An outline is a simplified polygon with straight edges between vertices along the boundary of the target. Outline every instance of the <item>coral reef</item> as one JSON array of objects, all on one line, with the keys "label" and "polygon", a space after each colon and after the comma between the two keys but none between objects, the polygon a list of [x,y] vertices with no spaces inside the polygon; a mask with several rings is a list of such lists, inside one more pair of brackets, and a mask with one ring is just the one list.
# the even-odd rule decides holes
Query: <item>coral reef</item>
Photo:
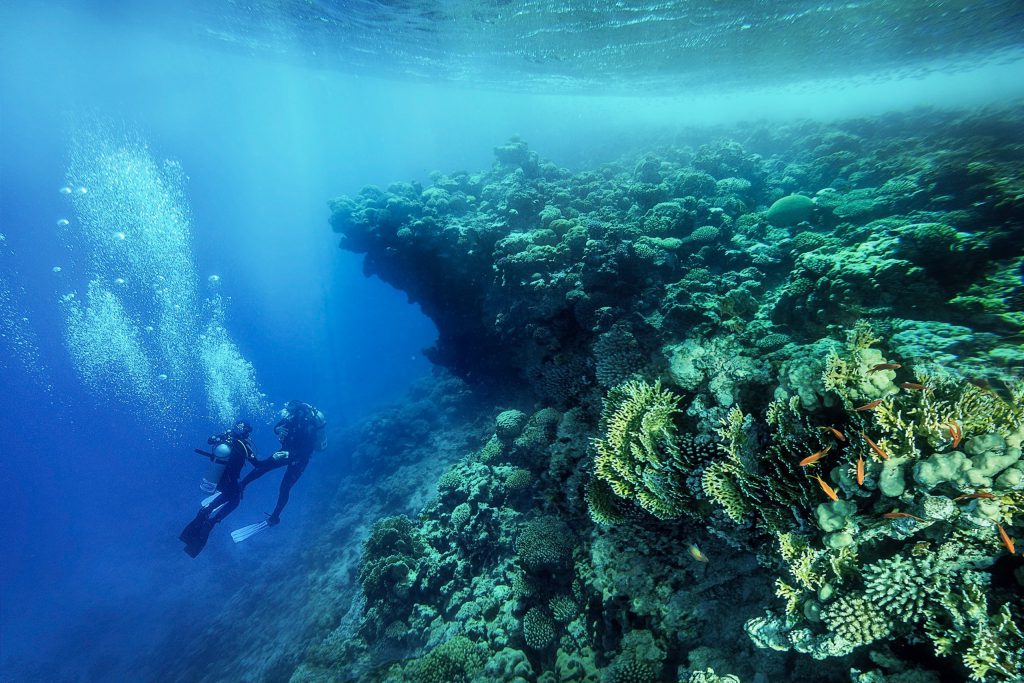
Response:
[{"label": "coral reef", "polygon": [[458,432],[423,415],[386,433],[409,451],[405,464],[443,441],[449,449],[430,493],[385,514],[369,532],[355,571],[363,604],[340,631],[341,613],[329,618],[292,679],[432,680],[434,674],[470,681],[853,681],[1020,680],[1024,666],[1022,563],[1016,544],[1024,537],[1024,422],[1021,175],[1024,153],[984,133],[1024,136],[1024,120],[1016,110],[978,113],[925,112],[838,124],[760,125],[677,138],[676,145],[575,172],[556,166],[516,139],[496,149],[494,167],[479,173],[435,174],[429,187],[403,182],[332,201],[332,223],[346,249],[365,254],[365,270],[405,291],[439,327],[431,360],[462,381],[435,394],[474,392],[487,415]]}]

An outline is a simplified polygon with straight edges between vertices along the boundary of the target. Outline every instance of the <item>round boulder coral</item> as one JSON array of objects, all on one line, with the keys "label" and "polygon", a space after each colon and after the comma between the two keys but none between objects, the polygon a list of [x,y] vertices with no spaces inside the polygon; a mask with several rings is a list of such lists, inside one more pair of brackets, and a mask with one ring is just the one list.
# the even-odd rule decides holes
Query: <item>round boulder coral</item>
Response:
[{"label": "round boulder coral", "polygon": [[502,441],[507,442],[513,440],[521,434],[527,422],[527,415],[521,411],[517,410],[508,410],[499,414],[496,419],[495,432],[496,436]]},{"label": "round boulder coral", "polygon": [[543,650],[549,647],[556,639],[555,626],[551,619],[535,606],[529,610],[524,617],[522,622],[524,640],[528,646],[536,650]]},{"label": "round boulder coral", "polygon": [[533,572],[556,569],[568,563],[571,558],[574,544],[573,534],[567,525],[556,517],[549,516],[538,518],[527,523],[516,539],[515,547],[521,563],[527,569]]},{"label": "round boulder coral", "polygon": [[453,683],[467,681],[483,667],[485,659],[474,643],[464,636],[458,636],[438,646],[422,657],[412,662],[404,671],[404,679],[413,683]]},{"label": "round boulder coral", "polygon": [[766,213],[767,221],[776,226],[791,226],[810,219],[815,207],[814,201],[810,198],[803,195],[794,194],[782,198],[773,203]]}]

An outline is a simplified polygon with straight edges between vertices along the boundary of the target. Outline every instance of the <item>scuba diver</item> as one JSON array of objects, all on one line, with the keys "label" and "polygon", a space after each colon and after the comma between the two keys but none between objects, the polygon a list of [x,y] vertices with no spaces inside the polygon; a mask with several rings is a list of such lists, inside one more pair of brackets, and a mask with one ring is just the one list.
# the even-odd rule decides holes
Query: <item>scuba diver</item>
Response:
[{"label": "scuba diver", "polygon": [[195,449],[196,453],[209,458],[212,463],[200,486],[205,492],[213,494],[202,501],[200,510],[192,521],[184,528],[179,537],[185,544],[185,552],[194,558],[204,549],[212,528],[238,507],[242,494],[242,487],[239,483],[239,477],[245,462],[257,463],[255,451],[250,440],[252,425],[244,420],[240,420],[233,427],[222,434],[210,436],[206,442],[214,447],[212,452]]},{"label": "scuba diver", "polygon": [[286,467],[280,486],[277,504],[267,520],[232,531],[232,538],[236,543],[279,523],[281,513],[289,499],[291,489],[301,476],[314,452],[323,451],[327,445],[325,433],[326,419],[322,412],[308,403],[293,400],[286,403],[280,413],[280,419],[273,429],[280,441],[281,448],[265,460],[252,459],[254,469],[239,483],[242,490],[252,482],[273,470]]}]

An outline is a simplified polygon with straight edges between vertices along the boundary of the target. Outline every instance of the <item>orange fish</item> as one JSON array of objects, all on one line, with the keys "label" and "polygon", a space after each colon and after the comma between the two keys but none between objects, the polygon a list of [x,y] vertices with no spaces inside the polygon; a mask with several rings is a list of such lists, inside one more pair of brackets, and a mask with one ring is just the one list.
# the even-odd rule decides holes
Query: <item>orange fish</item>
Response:
[{"label": "orange fish", "polygon": [[819,429],[821,430],[828,431],[834,435],[840,442],[845,442],[846,440],[844,435],[837,429],[833,427],[829,426],[820,426]]},{"label": "orange fish", "polygon": [[885,452],[862,431],[861,435],[876,454],[883,460],[887,460],[889,457]]},{"label": "orange fish", "polygon": [[693,559],[699,562],[703,562],[705,563],[709,561],[708,559],[701,551],[697,546],[692,543],[688,545],[688,552]]},{"label": "orange fish", "polygon": [[947,425],[950,436],[952,440],[952,448],[956,449],[962,439],[963,434],[962,429],[956,422],[952,422]]},{"label": "orange fish", "polygon": [[997,497],[990,493],[982,491],[978,491],[970,494],[966,494],[958,496],[953,500],[959,501],[961,500],[980,499],[994,499]]},{"label": "orange fish", "polygon": [[926,389],[924,385],[916,383],[908,382],[904,382],[899,385],[903,389],[919,391]]},{"label": "orange fish", "polygon": [[811,455],[806,457],[799,462],[799,466],[807,466],[816,462],[824,457],[831,449],[832,445],[830,445],[825,448]]},{"label": "orange fish", "polygon": [[873,409],[883,403],[883,399],[877,399],[859,407],[855,408],[855,411],[864,411]]},{"label": "orange fish", "polygon": [[863,458],[861,455],[859,455],[856,467],[856,480],[858,485],[862,486],[864,481],[865,475],[865,466]]},{"label": "orange fish", "polygon": [[903,366],[898,363],[881,363],[872,367],[868,372],[874,372],[884,370],[895,370],[899,369]]},{"label": "orange fish", "polygon": [[839,500],[838,496],[835,490],[819,476],[813,477],[816,479],[824,493],[833,501],[838,502]]},{"label": "orange fish", "polygon": [[883,514],[882,517],[888,519],[900,519],[909,518],[926,524],[926,520],[908,513],[894,511],[892,512]]},{"label": "orange fish", "polygon": [[1010,538],[1004,529],[1000,524],[997,524],[999,534],[1002,541],[1004,545],[1011,554],[1015,554],[1015,545],[1013,539]]}]

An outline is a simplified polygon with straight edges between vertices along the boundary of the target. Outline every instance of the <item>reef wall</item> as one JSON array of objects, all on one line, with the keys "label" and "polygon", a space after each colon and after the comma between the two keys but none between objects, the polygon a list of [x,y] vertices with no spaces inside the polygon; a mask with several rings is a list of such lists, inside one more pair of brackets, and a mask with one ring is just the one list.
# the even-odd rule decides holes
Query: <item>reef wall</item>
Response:
[{"label": "reef wall", "polygon": [[[436,323],[440,336],[429,357],[454,376],[435,391],[482,392],[494,422],[463,447],[416,516],[391,515],[372,525],[357,564],[361,609],[325,616],[319,634],[291,680],[532,681],[859,681],[1021,680],[1024,659],[1021,588],[1024,572],[1014,541],[1024,536],[1024,380],[1024,164],[1022,111],[1008,109],[973,113],[921,112],[834,124],[804,123],[692,132],[669,145],[596,168],[571,172],[545,160],[518,139],[497,148],[490,171],[434,175],[430,187],[403,182],[333,200],[331,223],[345,249],[365,254],[365,271],[407,292]],[[411,452],[430,457],[424,445],[446,433],[419,428]],[[409,424],[379,426],[390,435],[410,434]]]}]

